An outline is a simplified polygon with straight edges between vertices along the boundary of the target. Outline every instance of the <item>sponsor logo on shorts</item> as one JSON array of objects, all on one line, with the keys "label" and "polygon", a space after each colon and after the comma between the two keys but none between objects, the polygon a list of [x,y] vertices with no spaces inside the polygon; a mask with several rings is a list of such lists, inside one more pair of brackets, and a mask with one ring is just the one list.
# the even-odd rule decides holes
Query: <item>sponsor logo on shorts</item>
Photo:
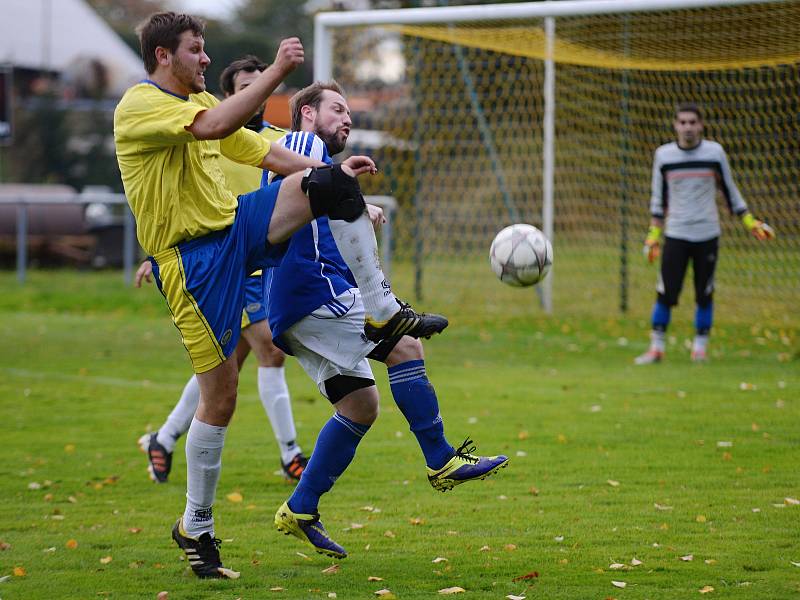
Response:
[{"label": "sponsor logo on shorts", "polygon": [[254,302],[247,305],[245,309],[248,313],[252,313],[256,312],[260,310],[262,305],[258,302]]},{"label": "sponsor logo on shorts", "polygon": [[232,330],[229,329],[225,331],[220,339],[220,345],[223,346],[227,344],[231,339],[232,335]]}]

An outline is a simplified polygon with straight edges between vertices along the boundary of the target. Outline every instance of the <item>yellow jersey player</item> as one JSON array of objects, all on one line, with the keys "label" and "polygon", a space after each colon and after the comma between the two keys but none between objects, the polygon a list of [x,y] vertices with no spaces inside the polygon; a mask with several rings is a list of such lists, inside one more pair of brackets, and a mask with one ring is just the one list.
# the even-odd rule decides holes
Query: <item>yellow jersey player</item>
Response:
[{"label": "yellow jersey player", "polygon": [[[308,461],[296,441],[297,435],[292,411],[290,395],[284,372],[285,354],[274,345],[267,320],[263,291],[262,274],[260,270],[247,278],[241,324],[241,338],[235,350],[239,371],[252,349],[258,362],[257,386],[260,400],[267,414],[279,448],[281,469],[285,479],[298,481]],[[154,432],[143,435],[137,442],[148,458],[148,469],[151,479],[158,483],[167,483],[172,466],[173,452],[178,439],[187,432],[200,400],[200,390],[196,375],[192,376],[186,384],[178,401],[163,424]],[[224,69],[220,77],[220,86],[226,98],[244,90],[268,67],[257,57],[249,55],[234,61]],[[237,163],[222,156],[220,165],[229,188],[237,197],[260,187],[263,171],[257,168]],[[270,125],[263,121],[263,105],[244,126],[249,129],[258,132],[270,142],[275,142],[286,134],[285,130]],[[146,260],[136,273],[135,284],[139,288],[143,280],[151,281],[152,265]]]},{"label": "yellow jersey player", "polygon": [[[147,78],[127,91],[114,112],[114,132],[117,156],[126,195],[136,220],[138,241],[149,255],[155,281],[165,299],[197,376],[201,400],[186,437],[187,489],[185,510],[172,529],[172,537],[185,553],[194,572],[201,577],[237,577],[238,573],[222,567],[212,513],[226,429],[235,408],[238,371],[234,351],[239,340],[244,286],[248,273],[280,263],[289,235],[316,216],[326,215],[352,244],[341,250],[359,285],[372,302],[366,324],[374,338],[388,337],[398,327],[410,328],[417,335],[429,335],[442,330],[447,323],[442,317],[423,315],[399,306],[377,263],[374,237],[356,176],[377,171],[371,159],[357,155],[331,167],[276,146],[242,127],[286,75],[304,60],[302,43],[296,37],[281,41],[275,61],[244,90],[220,102],[206,92],[204,74],[210,60],[204,49],[204,23],[191,16],[169,12],[152,14],[138,30]],[[221,155],[238,162],[290,175],[281,181],[238,198],[228,189],[219,163]]]}]

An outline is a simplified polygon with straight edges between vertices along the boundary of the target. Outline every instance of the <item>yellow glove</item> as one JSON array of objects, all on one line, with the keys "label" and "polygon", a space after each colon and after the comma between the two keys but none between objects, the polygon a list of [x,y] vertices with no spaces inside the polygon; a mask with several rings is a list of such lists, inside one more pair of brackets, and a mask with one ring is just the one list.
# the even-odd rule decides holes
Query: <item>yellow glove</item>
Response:
[{"label": "yellow glove", "polygon": [[649,228],[645,241],[643,249],[643,253],[649,263],[653,263],[660,255],[660,239],[662,231],[661,227],[652,224]]},{"label": "yellow glove", "polygon": [[774,239],[775,233],[773,229],[766,223],[757,219],[750,213],[747,212],[742,217],[742,222],[749,232],[757,239],[761,241]]}]

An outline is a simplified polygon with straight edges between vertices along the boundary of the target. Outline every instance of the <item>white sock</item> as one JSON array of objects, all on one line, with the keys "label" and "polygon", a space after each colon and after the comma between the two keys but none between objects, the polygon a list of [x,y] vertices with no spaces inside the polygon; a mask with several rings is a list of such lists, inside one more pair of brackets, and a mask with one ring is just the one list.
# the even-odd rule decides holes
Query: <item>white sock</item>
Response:
[{"label": "white sock", "polygon": [[665,352],[665,332],[658,330],[652,330],[650,338],[650,351]]},{"label": "white sock", "polygon": [[380,266],[377,244],[372,224],[366,212],[352,223],[342,220],[329,219],[330,228],[340,253],[353,274],[361,294],[367,316],[379,322],[387,320],[400,310],[390,285]]},{"label": "white sock", "polygon": [[258,387],[260,399],[270,421],[276,439],[278,443],[283,464],[287,464],[302,450],[296,444],[296,433],[288,388],[285,378],[284,367],[258,367]]},{"label": "white sock", "polygon": [[709,335],[707,334],[702,335],[698,334],[694,338],[692,350],[694,353],[699,351],[704,353],[707,352],[707,347],[709,339]]},{"label": "white sock", "polygon": [[189,536],[198,537],[205,532],[214,535],[214,524],[212,512],[216,489],[221,470],[221,456],[227,427],[209,425],[194,418],[189,428],[186,443],[187,475],[187,501],[183,519],[184,529]]},{"label": "white sock", "polygon": [[173,452],[177,439],[185,433],[189,428],[200,400],[200,389],[196,376],[193,375],[186,384],[179,400],[165,422],[158,430],[157,441],[166,448],[168,452]]}]

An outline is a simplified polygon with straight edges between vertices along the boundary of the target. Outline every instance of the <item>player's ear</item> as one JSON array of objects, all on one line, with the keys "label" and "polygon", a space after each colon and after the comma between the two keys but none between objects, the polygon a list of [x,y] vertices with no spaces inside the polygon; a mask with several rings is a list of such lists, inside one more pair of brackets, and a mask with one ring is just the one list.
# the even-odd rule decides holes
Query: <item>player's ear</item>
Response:
[{"label": "player's ear", "polygon": [[309,105],[303,105],[300,110],[302,117],[314,121],[316,111],[313,106]]},{"label": "player's ear", "polygon": [[155,55],[157,63],[162,66],[169,66],[171,59],[172,53],[166,48],[161,46],[157,46],[155,50]]}]

